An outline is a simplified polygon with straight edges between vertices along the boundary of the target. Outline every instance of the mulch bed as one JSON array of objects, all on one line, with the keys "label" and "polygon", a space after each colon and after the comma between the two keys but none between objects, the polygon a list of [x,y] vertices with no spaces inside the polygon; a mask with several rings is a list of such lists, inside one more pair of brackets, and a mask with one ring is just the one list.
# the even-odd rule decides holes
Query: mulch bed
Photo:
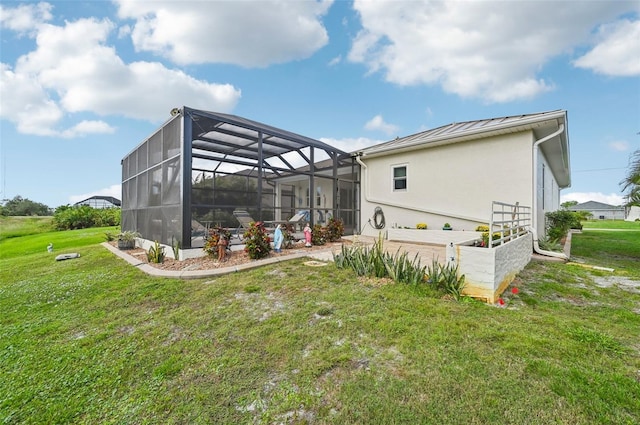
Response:
[{"label": "mulch bed", "polygon": [[[206,255],[202,257],[187,259],[181,261],[166,257],[163,263],[149,263],[147,257],[147,251],[141,248],[136,248],[125,252],[142,262],[147,263],[152,267],[164,270],[182,271],[193,270],[209,270],[240,265],[257,261],[249,258],[248,254],[243,251],[236,251],[229,253],[223,262],[218,262],[217,255],[213,257]],[[339,250],[342,244],[352,244],[349,240],[342,239],[337,242],[327,243],[323,245],[305,248],[303,244],[298,245],[291,249],[283,249],[281,253],[270,252],[266,258],[271,258],[283,256],[301,252],[308,252],[321,251],[330,249],[335,250]],[[109,242],[112,246],[117,247],[117,241]]]}]

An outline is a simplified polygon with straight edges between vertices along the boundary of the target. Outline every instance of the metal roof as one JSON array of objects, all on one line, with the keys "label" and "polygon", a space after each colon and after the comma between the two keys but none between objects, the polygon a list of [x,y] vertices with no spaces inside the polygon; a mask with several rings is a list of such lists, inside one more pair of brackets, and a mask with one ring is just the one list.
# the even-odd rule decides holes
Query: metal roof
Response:
[{"label": "metal roof", "polygon": [[616,206],[608,204],[595,201],[589,201],[569,207],[569,210],[576,211],[581,210],[624,210],[624,206]]},{"label": "metal roof", "polygon": [[453,123],[383,143],[361,150],[364,155],[369,155],[391,151],[403,150],[440,142],[452,143],[453,142],[474,139],[486,133],[485,137],[495,134],[515,132],[539,126],[545,121],[552,120],[565,116],[566,112],[562,110],[553,111],[504,117]]},{"label": "metal roof", "polygon": [[450,124],[380,144],[355,152],[365,158],[415,150],[495,136],[526,131],[532,131],[537,141],[553,134],[560,129],[560,133],[540,145],[540,149],[543,151],[560,187],[565,188],[571,185],[569,145],[567,126],[567,114],[565,110],[552,111],[455,123]]}]

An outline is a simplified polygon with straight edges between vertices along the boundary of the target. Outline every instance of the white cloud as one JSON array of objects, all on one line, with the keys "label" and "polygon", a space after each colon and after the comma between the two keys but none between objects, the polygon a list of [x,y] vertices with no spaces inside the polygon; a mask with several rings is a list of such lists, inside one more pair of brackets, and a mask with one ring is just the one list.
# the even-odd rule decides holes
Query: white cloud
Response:
[{"label": "white cloud", "polygon": [[342,62],[342,57],[340,54],[329,61],[328,66],[334,66]]},{"label": "white cloud", "polygon": [[108,20],[81,19],[61,26],[43,24],[38,27],[36,38],[36,49],[19,58],[13,68],[7,64],[0,65],[1,79],[0,84],[0,117],[14,122],[21,133],[50,136],[74,137],[91,133],[112,131],[108,124],[95,121],[74,125],[64,131],[59,128],[63,119],[72,119],[71,113],[92,113],[104,116],[115,115],[152,121],[160,121],[167,118],[170,108],[187,104],[192,107],[227,112],[233,109],[242,93],[230,84],[218,84],[196,79],[179,70],[170,69],[157,62],[135,62],[127,64],[118,55],[115,48],[106,44],[108,37],[116,26]]},{"label": "white cloud", "polygon": [[103,121],[89,120],[85,120],[62,132],[61,135],[62,137],[71,138],[88,135],[89,134],[113,134],[116,129]]},{"label": "white cloud", "polygon": [[346,152],[356,152],[365,148],[378,144],[388,141],[386,140],[378,140],[361,137],[358,138],[344,138],[340,139],[332,138],[320,138],[319,140],[330,145],[339,149]]},{"label": "white cloud", "polygon": [[378,130],[383,132],[388,135],[390,135],[398,131],[399,128],[395,125],[386,123],[381,115],[377,115],[367,122],[364,127],[367,130],[374,131]]},{"label": "white cloud", "polygon": [[[333,147],[346,152],[356,152],[370,146],[384,142],[385,140],[376,140],[362,137],[360,138],[345,138],[341,139],[331,138],[320,138],[319,140]],[[300,167],[308,165],[306,161],[296,152],[289,152],[282,155],[285,160],[293,167]],[[329,158],[327,154],[321,150],[316,150],[314,156],[314,161],[317,162],[325,160]],[[288,167],[283,162],[276,158],[272,158],[267,161],[270,165],[278,167]],[[234,172],[247,167],[236,167],[234,168],[228,168],[224,171]],[[304,148],[301,150],[308,158],[310,153],[308,148]]]},{"label": "white cloud", "polygon": [[257,1],[193,2],[161,1],[145,2],[126,0],[117,0],[119,17],[135,19],[131,37],[138,51],[148,51],[168,58],[178,64],[226,63],[249,67],[260,67],[309,57],[328,42],[328,36],[321,20],[331,5],[333,0],[309,1]]},{"label": "white cloud", "polygon": [[440,85],[445,91],[464,97],[480,98],[488,102],[506,102],[518,99],[531,98],[543,92],[554,89],[554,83],[539,76],[545,64],[556,56],[570,53],[571,49],[586,40],[595,25],[638,7],[631,2],[582,2],[578,8],[574,2],[540,2],[530,1],[494,2],[490,1],[472,2],[412,2],[355,0],[354,7],[361,17],[362,29],[355,38],[348,56],[349,61],[364,64],[370,73],[382,71],[387,81],[401,85]]},{"label": "white cloud", "polygon": [[37,4],[22,4],[14,8],[10,8],[0,5],[0,26],[16,32],[22,35],[30,33],[35,30],[43,23],[52,19],[51,11],[52,7],[49,3],[42,2]]},{"label": "white cloud", "polygon": [[611,149],[615,151],[622,152],[629,150],[630,146],[630,144],[626,141],[613,141],[608,144]]},{"label": "white cloud", "polygon": [[122,198],[121,184],[115,184],[105,188],[103,188],[96,191],[78,195],[73,195],[69,197],[69,203],[74,204],[89,198],[93,196],[111,196],[121,200]]},{"label": "white cloud", "polygon": [[624,204],[625,200],[623,196],[619,194],[612,193],[607,195],[599,192],[576,192],[572,193],[561,194],[561,203],[569,201],[576,201],[580,203],[591,201],[601,202],[607,204],[617,206]]},{"label": "white cloud", "polygon": [[640,20],[632,21],[624,20],[601,26],[598,32],[599,42],[594,48],[574,62],[574,66],[590,69],[597,73],[614,76],[636,76],[640,75]]}]

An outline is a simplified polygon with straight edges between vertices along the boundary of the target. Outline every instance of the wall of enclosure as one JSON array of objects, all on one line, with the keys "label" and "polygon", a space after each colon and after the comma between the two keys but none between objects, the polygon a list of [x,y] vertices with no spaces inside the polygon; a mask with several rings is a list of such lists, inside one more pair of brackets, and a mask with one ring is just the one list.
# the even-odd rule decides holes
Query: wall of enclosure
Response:
[{"label": "wall of enclosure", "polygon": [[239,117],[183,107],[172,111],[173,117],[122,160],[122,229],[140,232],[144,239],[182,248],[201,248],[211,228],[222,227],[241,233],[240,224],[233,214],[235,210],[244,210],[256,221],[286,221],[300,212],[306,213],[306,221],[323,225],[332,217],[343,220],[346,234],[353,233],[358,227],[359,167],[349,155],[319,141]]},{"label": "wall of enclosure", "polygon": [[155,240],[171,245],[176,241],[182,241],[181,174],[180,170],[181,164],[182,126],[180,117],[174,117],[123,159],[122,164],[122,229],[136,231],[143,235],[144,239]]}]

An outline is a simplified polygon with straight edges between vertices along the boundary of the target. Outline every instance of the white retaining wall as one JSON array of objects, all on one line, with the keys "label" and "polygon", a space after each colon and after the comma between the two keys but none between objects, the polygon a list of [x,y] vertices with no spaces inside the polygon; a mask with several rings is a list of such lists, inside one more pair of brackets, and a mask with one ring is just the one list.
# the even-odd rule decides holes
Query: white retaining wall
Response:
[{"label": "white retaining wall", "polygon": [[530,233],[493,248],[482,248],[465,245],[457,245],[451,244],[447,245],[447,257],[448,261],[458,265],[460,275],[465,274],[466,285],[463,294],[482,299],[489,303],[494,303],[522,269],[528,264],[531,258],[533,241]]}]

